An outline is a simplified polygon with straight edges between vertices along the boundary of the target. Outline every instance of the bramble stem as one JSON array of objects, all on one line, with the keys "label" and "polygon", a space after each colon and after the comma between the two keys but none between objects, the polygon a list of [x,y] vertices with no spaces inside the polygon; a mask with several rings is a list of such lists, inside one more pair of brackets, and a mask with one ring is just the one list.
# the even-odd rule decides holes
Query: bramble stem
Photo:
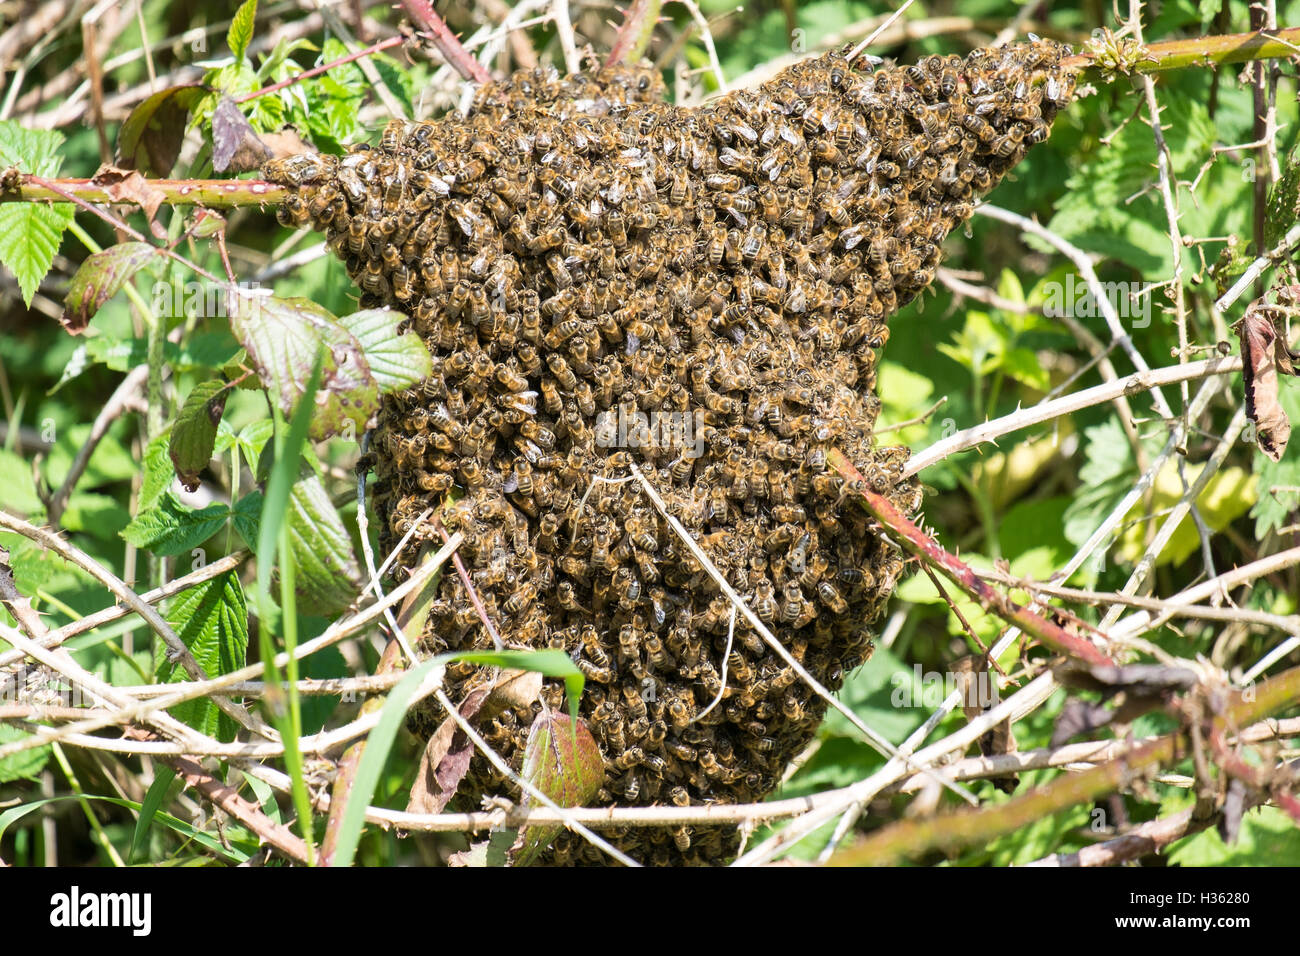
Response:
[{"label": "bramble stem", "polygon": [[[1193,743],[1189,731],[1185,729],[1145,743],[1122,758],[1087,771],[1058,778],[1051,783],[994,806],[971,810],[964,809],[922,820],[908,820],[881,828],[857,845],[832,858],[832,866],[884,865],[932,850],[954,851],[964,846],[982,844],[1072,806],[1098,798],[1128,785],[1146,769],[1169,764],[1191,754]],[[1293,668],[1262,684],[1229,695],[1223,711],[1209,721],[1211,734],[1249,724],[1294,704],[1300,697],[1300,668]]]},{"label": "bramble stem", "polygon": [[[1300,26],[1272,31],[1256,31],[1247,33],[1161,41],[1136,48],[1136,55],[1123,72],[1156,73],[1191,67],[1225,65],[1260,60],[1284,58],[1300,54]],[[1062,60],[1062,67],[1076,72],[1091,69],[1108,69],[1091,53],[1082,53]]]},{"label": "bramble stem", "polygon": [[624,23],[620,26],[614,43],[605,63],[606,67],[615,66],[625,61],[636,62],[645,52],[659,18],[661,0],[634,0],[625,13]]},{"label": "bramble stem", "polygon": [[435,46],[463,79],[479,83],[491,83],[491,76],[483,65],[466,51],[464,47],[442,19],[433,9],[428,0],[402,0],[402,6],[418,30],[429,33]]},{"label": "bramble stem", "polygon": [[[277,205],[290,195],[291,190],[268,182],[256,180],[180,180],[152,179],[146,181],[150,189],[164,194],[163,202],[172,205],[197,205],[219,208],[259,205]],[[71,196],[89,203],[124,204],[125,200],[112,198],[107,191],[89,179],[51,179],[48,186],[39,184],[28,174],[21,174],[21,187],[15,192],[0,191],[0,202],[63,202]]]},{"label": "bramble stem", "polygon": [[871,491],[862,475],[838,450],[827,454],[827,464],[850,484],[851,493],[859,495],[867,510],[904,549],[912,553],[928,566],[943,574],[985,609],[1036,638],[1055,651],[1093,665],[1112,666],[1112,661],[1087,639],[1071,634],[1055,623],[1010,599],[981,580],[970,567],[947,551],[898,511],[888,499]]},{"label": "bramble stem", "polygon": [[[1300,55],[1300,27],[1279,30],[1165,41],[1150,44],[1125,57],[1127,70],[1149,73],[1199,66],[1211,66]],[[291,191],[283,187],[259,180],[148,180],[148,186],[164,194],[164,202],[173,205],[201,205],[218,209],[254,205],[278,205]],[[660,3],[655,0],[638,0],[629,11],[607,63],[611,65],[640,54],[655,24]],[[433,18],[417,25],[433,35],[450,63],[475,82],[490,82],[490,77],[480,63],[468,54],[437,15],[428,11]],[[65,194],[37,185],[24,173],[17,191],[0,191],[0,202],[55,202],[66,198]],[[115,201],[88,179],[61,179],[49,181],[67,193],[88,202],[109,203]],[[1095,54],[1085,53],[1062,59],[1063,68],[1074,71],[1115,69],[1097,61]],[[427,0],[405,0],[406,11],[418,20],[428,6]]]}]

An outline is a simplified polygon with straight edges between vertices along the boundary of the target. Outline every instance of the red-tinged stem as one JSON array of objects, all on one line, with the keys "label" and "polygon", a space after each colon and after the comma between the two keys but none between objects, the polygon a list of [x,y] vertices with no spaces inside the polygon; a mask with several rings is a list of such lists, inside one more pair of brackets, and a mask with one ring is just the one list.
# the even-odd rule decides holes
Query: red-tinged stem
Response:
[{"label": "red-tinged stem", "polygon": [[[1163,736],[1129,752],[1122,758],[1081,773],[1068,775],[993,807],[957,811],[923,820],[909,820],[883,827],[857,845],[834,856],[830,863],[845,866],[886,865],[933,850],[952,852],[969,845],[982,844],[1022,828],[1069,807],[1093,800],[1128,785],[1145,771],[1183,758],[1191,752],[1189,733],[1185,730]],[[1300,668],[1294,668],[1262,684],[1231,694],[1224,712],[1210,723],[1214,732],[1246,725],[1300,701]]]},{"label": "red-tinged stem", "polygon": [[[149,241],[144,235],[108,211],[98,208],[85,199],[61,187],[56,181],[46,180],[35,175],[25,174],[24,179],[33,185],[47,190],[55,196],[69,201],[98,217],[117,229],[138,241],[148,243]],[[217,277],[168,247],[162,246],[155,246],[158,252],[193,270],[197,274],[216,284],[221,283]],[[106,199],[102,201],[110,202],[114,200]]]},{"label": "red-tinged stem", "polygon": [[[293,190],[267,182],[255,180],[180,180],[150,179],[145,181],[149,189],[163,194],[163,202],[172,205],[194,205],[219,208],[259,205],[279,205]],[[28,174],[21,174],[21,187],[13,192],[0,190],[0,202],[47,202],[70,201],[80,203],[102,203],[123,204],[131,201],[113,197],[106,190],[89,179],[44,179]]]},{"label": "red-tinged stem", "polygon": [[1114,663],[1088,640],[1069,633],[1058,625],[1010,599],[987,584],[968,566],[943,548],[903,515],[885,498],[871,491],[862,475],[842,454],[833,450],[828,456],[828,464],[850,483],[872,515],[892,534],[898,538],[900,544],[926,564],[943,574],[974,599],[987,611],[995,614],[1058,652],[1094,665],[1110,666]]},{"label": "red-tinged stem", "polygon": [[661,0],[635,0],[626,12],[624,22],[619,29],[605,65],[610,68],[626,60],[635,60],[640,58],[647,48],[657,22],[661,6]]},{"label": "red-tinged stem", "polygon": [[362,50],[347,55],[329,63],[304,71],[292,77],[236,98],[236,103],[243,103],[280,90],[338,67],[401,44],[405,39],[401,36],[394,36],[374,44]]},{"label": "red-tinged stem", "polygon": [[491,76],[483,65],[470,55],[427,0],[402,0],[402,6],[419,31],[429,33],[434,44],[454,69],[465,79],[482,84],[491,82]]}]

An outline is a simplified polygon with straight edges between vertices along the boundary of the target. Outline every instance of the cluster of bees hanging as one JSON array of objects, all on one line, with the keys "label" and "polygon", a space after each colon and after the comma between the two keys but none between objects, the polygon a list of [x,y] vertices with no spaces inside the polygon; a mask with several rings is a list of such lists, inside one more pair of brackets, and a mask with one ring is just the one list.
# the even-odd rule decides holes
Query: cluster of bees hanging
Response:
[{"label": "cluster of bees hanging", "polygon": [[[580,706],[608,762],[600,802],[636,805],[759,801],[776,786],[786,764],[813,737],[825,707],[733,609],[629,472],[635,462],[727,580],[810,673],[832,689],[871,653],[871,629],[903,568],[899,554],[882,540],[825,459],[832,448],[847,454],[877,491],[910,513],[920,506],[919,486],[901,477],[907,451],[873,446],[877,352],[888,339],[887,318],[931,283],[945,236],[1047,130],[1074,90],[1057,43],[1040,41],[874,71],[837,53],[793,65],[764,86],[691,109],[665,104],[659,76],[637,68],[566,77],[538,69],[481,89],[471,111],[432,123],[390,123],[377,146],[354,146],[343,157],[305,155],[273,163],[267,177],[300,187],[278,211],[283,224],[315,224],[363,291],[362,305],[401,309],[434,353],[434,372],[423,385],[386,401],[372,445],[376,504],[390,549],[430,506],[465,537],[460,553],[486,609],[508,645],[564,648],[589,678]],[[646,862],[716,862],[735,848],[731,827],[617,832],[617,843]],[[423,642],[429,653],[491,645],[457,574],[444,574]],[[485,729],[490,744],[517,764],[534,713],[506,710]],[[473,765],[465,787],[471,797],[508,788],[485,761]],[[593,851],[565,833],[553,845],[552,862],[588,861]],[[487,676],[465,664],[448,669],[453,699]],[[428,522],[415,538],[441,544]],[[550,707],[560,707],[560,688],[547,688]]]}]

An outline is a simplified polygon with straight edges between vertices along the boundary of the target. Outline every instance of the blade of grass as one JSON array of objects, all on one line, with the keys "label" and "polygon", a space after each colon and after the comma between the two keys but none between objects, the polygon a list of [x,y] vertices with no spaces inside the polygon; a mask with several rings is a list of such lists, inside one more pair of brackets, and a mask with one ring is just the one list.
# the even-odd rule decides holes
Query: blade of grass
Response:
[{"label": "blade of grass", "polygon": [[340,828],[333,860],[333,866],[347,867],[352,865],[365,820],[365,813],[371,801],[390,750],[398,732],[404,721],[408,703],[432,671],[445,665],[446,657],[436,657],[417,666],[389,693],[378,723],[368,736],[366,748],[356,772]]},{"label": "blade of grass", "polygon": [[175,779],[176,774],[169,766],[158,764],[156,768],[155,778],[141,804],[128,855],[128,863],[134,863],[148,831],[166,796],[168,790]]},{"label": "blade of grass", "polygon": [[[299,827],[307,847],[309,865],[314,863],[315,853],[312,836],[311,804],[303,775],[302,756],[298,745],[301,721],[296,690],[297,668],[293,653],[296,642],[296,603],[293,590],[294,568],[287,544],[287,527],[284,520],[290,493],[298,474],[300,454],[306,440],[324,363],[324,353],[318,353],[304,392],[295,409],[287,433],[278,407],[271,405],[275,428],[275,459],[267,485],[261,517],[256,552],[258,561],[256,594],[259,611],[259,641],[261,656],[266,665],[265,676],[267,691],[263,699],[269,718],[283,737],[286,768],[291,780],[293,800],[299,820]],[[274,667],[275,651],[272,632],[275,613],[270,589],[274,555],[278,550],[280,554],[281,592],[280,617],[289,654],[289,693],[285,695],[278,667]]]},{"label": "blade of grass", "polygon": [[[76,793],[33,801],[0,813],[0,839],[12,824],[44,805],[64,801],[81,799],[105,802],[138,812],[142,805],[133,801],[112,797],[88,794],[81,798]],[[216,838],[201,831],[165,812],[156,812],[156,818],[176,832],[237,863],[245,862],[250,855],[239,850],[228,849]]]}]

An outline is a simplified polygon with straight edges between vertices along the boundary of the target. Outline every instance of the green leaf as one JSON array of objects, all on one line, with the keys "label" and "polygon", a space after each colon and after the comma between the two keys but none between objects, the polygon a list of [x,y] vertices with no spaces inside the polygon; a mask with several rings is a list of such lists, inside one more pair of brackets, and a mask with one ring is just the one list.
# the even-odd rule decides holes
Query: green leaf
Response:
[{"label": "green leaf", "polygon": [[165,177],[174,167],[184,140],[187,116],[206,94],[206,89],[197,83],[170,87],[150,96],[134,108],[123,123],[119,132],[116,163],[119,167],[138,170],[145,174]]},{"label": "green leaf", "polygon": [[189,509],[178,501],[169,490],[164,494],[156,505],[148,510],[138,513],[134,520],[120,533],[127,542],[162,556],[179,554],[197,547],[224,527],[231,510],[223,505],[214,505],[198,510]]},{"label": "green leaf", "polygon": [[253,37],[257,7],[257,0],[246,0],[235,13],[227,34],[227,45],[237,61],[242,61]]},{"label": "green leaf", "polygon": [[268,419],[260,419],[243,428],[237,436],[237,444],[249,468],[256,468],[267,442],[273,434],[273,423]]},{"label": "green leaf", "polygon": [[5,449],[0,449],[0,510],[23,515],[34,515],[44,510],[44,505],[37,494],[32,468],[32,463],[16,453]]},{"label": "green leaf", "polygon": [[1231,846],[1225,845],[1214,827],[1174,843],[1168,853],[1169,862],[1183,866],[1300,866],[1300,830],[1285,812],[1275,807],[1265,806],[1247,812],[1242,819],[1237,841]]},{"label": "green leaf", "polygon": [[[36,779],[44,768],[50,756],[50,749],[48,745],[18,752],[0,760],[0,783],[8,783],[23,779]],[[29,738],[31,734],[7,724],[0,724],[0,746]]]},{"label": "green leaf", "polygon": [[[210,678],[224,675],[245,666],[248,641],[248,616],[244,596],[236,571],[231,571],[184,591],[167,611],[166,618]],[[200,731],[228,742],[235,738],[238,727],[207,698],[197,698],[169,709],[173,716]],[[190,679],[184,669],[169,660],[165,647],[160,644],[157,662],[158,683],[171,683]]]},{"label": "green leaf", "polygon": [[351,538],[319,478],[313,475],[296,481],[290,493],[286,518],[296,570],[295,592],[314,614],[327,615],[338,612],[349,606],[359,593],[362,583],[361,572],[353,551]]},{"label": "green leaf", "polygon": [[254,491],[240,499],[232,510],[231,519],[234,528],[249,548],[253,548],[257,542],[262,509],[264,504],[262,492]]},{"label": "green leaf", "polygon": [[[1250,513],[1256,520],[1255,537],[1261,540],[1268,531],[1282,528],[1291,521],[1291,514],[1300,509],[1300,443],[1293,443],[1280,461],[1274,462],[1263,454],[1254,456],[1256,474],[1258,475],[1258,499]],[[1300,422],[1300,382],[1285,379],[1279,382],[1279,402],[1291,422]]]},{"label": "green leaf", "polygon": [[[70,203],[45,204],[44,203],[0,203],[0,262],[14,274],[18,281],[25,305],[29,307],[41,281],[48,272],[61,242],[63,232],[73,220],[74,208]],[[56,151],[65,138],[55,131],[28,130],[11,121],[0,121],[0,168],[17,167],[23,171],[45,177],[57,176],[61,160]]]},{"label": "green leaf", "polygon": [[553,649],[540,651],[473,651],[455,652],[444,656],[449,660],[463,661],[476,664],[536,672],[545,676],[564,680],[570,714],[574,720],[578,720],[578,706],[585,680],[583,673],[563,650]]},{"label": "green leaf", "polygon": [[172,483],[175,474],[168,452],[170,433],[169,428],[151,439],[144,455],[144,466],[137,510],[137,515],[155,507]]},{"label": "green leaf", "polygon": [[[250,856],[253,849],[246,850],[233,846],[229,848],[218,839],[164,812],[157,812],[156,818],[188,840],[195,841],[223,858],[236,863],[245,862]],[[90,794],[82,795],[70,794],[29,802],[0,813],[0,839],[13,823],[44,805],[68,801],[96,800],[139,812],[141,805],[129,800]]]},{"label": "green leaf", "polygon": [[390,392],[408,388],[421,382],[432,373],[431,357],[421,339],[413,332],[398,334],[397,327],[405,318],[404,314],[387,309],[371,309],[341,317],[338,321],[355,336],[363,350],[373,378],[381,392]]},{"label": "green leaf", "polygon": [[194,492],[198,486],[198,473],[209,464],[213,456],[218,424],[221,420],[229,392],[226,384],[216,379],[197,384],[189,394],[171,430],[169,454],[177,476],[187,491]]},{"label": "green leaf", "polygon": [[1300,215],[1300,148],[1296,148],[1288,157],[1280,179],[1269,192],[1264,223],[1265,247],[1270,248],[1276,246]]},{"label": "green leaf", "polygon": [[123,242],[88,257],[77,270],[70,282],[61,319],[64,328],[75,334],[82,332],[93,316],[106,301],[118,292],[133,275],[153,261],[158,254],[156,247],[144,242]]},{"label": "green leaf", "polygon": [[352,431],[357,436],[365,430],[372,414],[378,409],[379,392],[359,340],[325,309],[306,298],[281,299],[273,296],[241,295],[234,300],[231,319],[232,330],[247,351],[251,363],[286,415],[296,406],[318,353],[325,350],[325,362],[311,422],[310,436],[322,441],[336,434]]}]

